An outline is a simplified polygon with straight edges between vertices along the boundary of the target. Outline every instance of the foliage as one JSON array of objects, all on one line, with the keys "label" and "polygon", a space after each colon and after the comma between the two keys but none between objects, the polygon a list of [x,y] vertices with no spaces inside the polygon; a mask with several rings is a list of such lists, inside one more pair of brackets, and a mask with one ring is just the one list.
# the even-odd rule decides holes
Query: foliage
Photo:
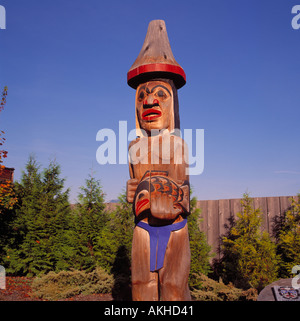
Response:
[{"label": "foliage", "polygon": [[[16,195],[15,195],[13,183],[10,181],[0,181],[0,215],[3,214],[8,213],[8,210],[12,210],[17,201]],[[7,151],[3,150],[0,150],[0,176],[2,171],[3,171],[5,167],[3,164],[3,159],[8,157],[7,156]],[[2,96],[0,106],[0,112],[4,109],[6,102],[6,98],[8,90],[5,86],[4,89],[2,93]],[[6,133],[5,132],[1,130],[0,133],[0,146],[2,146],[6,139],[2,136]]]},{"label": "foliage", "polygon": [[131,272],[130,268],[132,239],[134,227],[134,216],[132,210],[132,205],[127,202],[125,191],[119,197],[119,202],[116,206],[116,209],[111,212],[109,216],[109,219],[98,238],[96,255],[98,264],[114,276],[114,285],[112,291],[113,298],[116,300],[131,300],[131,291],[130,287],[131,281]]},{"label": "foliage", "polygon": [[219,282],[215,281],[200,273],[193,275],[198,285],[191,290],[191,295],[194,300],[201,301],[256,301],[257,297],[257,292],[255,289],[251,288],[245,291],[234,287],[231,283],[226,285],[221,281]]},{"label": "foliage", "polygon": [[235,226],[231,228],[229,235],[223,238],[223,279],[233,282],[233,284],[239,287],[246,288],[253,287],[260,290],[268,284],[276,280],[278,267],[278,258],[276,254],[276,246],[271,240],[268,233],[265,232],[261,233],[261,213],[259,208],[255,210],[252,206],[252,200],[247,193],[241,201],[243,210],[242,213],[238,213],[238,219]]},{"label": "foliage", "polygon": [[[17,198],[15,193],[14,186],[13,182],[5,180],[0,180],[0,263],[1,261],[1,257],[5,257],[5,248],[10,241],[12,234],[11,222],[14,220],[14,208],[17,202]],[[5,167],[3,164],[3,159],[7,157],[7,151],[3,150],[0,150],[0,174],[1,176]],[[7,91],[7,87],[4,87],[1,100],[0,107],[0,112],[4,109],[6,102]],[[2,136],[6,133],[1,130],[0,133],[0,146],[2,146],[6,139]]]},{"label": "foliage", "polygon": [[285,219],[279,233],[278,241],[277,245],[278,253],[281,257],[280,266],[280,276],[284,278],[291,277],[291,273],[292,269],[295,265],[299,265],[300,261],[300,194],[298,194],[298,200],[291,198],[291,207],[285,214]]},{"label": "foliage", "polygon": [[[12,210],[16,204],[17,202],[17,198],[14,190],[14,186],[12,182],[10,181],[5,181],[7,182],[0,183],[0,215],[3,214],[8,213],[7,209],[8,210]],[[0,170],[1,172],[1,168]]]},{"label": "foliage", "polygon": [[[32,276],[47,274],[47,281],[39,283],[40,277],[35,283],[37,296],[48,298],[60,298],[81,293],[88,293],[88,287],[94,293],[98,291],[110,291],[117,300],[130,300],[130,270],[132,237],[135,224],[131,204],[127,203],[125,193],[121,194],[115,210],[107,211],[104,199],[104,194],[99,180],[90,175],[81,188],[78,197],[78,202],[72,209],[68,200],[69,190],[64,190],[64,180],[60,176],[60,166],[55,162],[50,162],[49,166],[42,171],[34,156],[30,156],[20,181],[12,185],[12,192],[2,189],[2,195],[19,200],[4,206],[0,204],[0,265],[5,266],[7,274],[13,275]],[[297,200],[292,198],[292,206],[287,212],[277,234],[277,243],[273,242],[267,232],[261,232],[261,210],[253,208],[251,199],[248,194],[244,194],[242,209],[235,224],[223,239],[221,267],[219,275],[227,285],[222,282],[216,282],[206,277],[211,271],[209,261],[211,248],[207,243],[205,234],[199,230],[200,213],[195,196],[191,200],[191,212],[188,221],[191,255],[191,265],[189,283],[193,297],[198,300],[255,300],[254,288],[259,291],[266,285],[281,277],[290,277],[292,267],[300,263],[300,194]],[[105,274],[104,280],[91,284],[92,276],[97,279],[96,273]],[[77,283],[80,278],[85,278],[82,284]],[[59,283],[60,277],[67,279]],[[0,185],[0,201],[2,200]],[[59,274],[63,271],[72,271]]]},{"label": "foliage", "polygon": [[80,187],[81,191],[78,196],[78,202],[75,207],[73,212],[75,220],[75,228],[78,239],[78,253],[81,258],[81,264],[77,268],[92,270],[96,266],[95,249],[97,245],[98,238],[102,231],[108,220],[108,215],[105,209],[104,194],[99,180],[95,179],[91,174],[85,182],[85,186]]},{"label": "foliage", "polygon": [[55,162],[51,162],[47,168],[40,174],[39,166],[33,156],[30,156],[29,160],[26,166],[26,172],[23,173],[20,183],[16,183],[16,190],[20,201],[16,210],[16,217],[12,223],[12,227],[15,232],[10,243],[6,249],[7,254],[4,261],[8,273],[14,274],[31,276],[53,270],[55,271],[69,268],[74,255],[72,246],[70,246],[69,233],[72,223],[68,198],[69,190],[63,191],[64,183],[64,179],[59,178],[60,172],[60,168]]},{"label": "foliage", "polygon": [[[122,274],[123,268],[127,274],[127,267],[122,265],[122,261],[131,260],[131,249],[133,230],[135,225],[134,222],[134,216],[132,210],[132,205],[127,202],[125,191],[119,197],[119,202],[117,205],[115,210],[110,213],[108,222],[107,223],[100,234],[97,239],[97,251],[96,255],[98,264],[110,272],[117,271]],[[122,246],[122,252],[120,250]]]},{"label": "foliage", "polygon": [[5,86],[3,92],[2,91],[2,96],[0,106],[0,112],[4,109],[6,102],[6,98],[8,90],[7,86]]},{"label": "foliage", "polygon": [[191,257],[191,266],[190,270],[189,283],[190,287],[194,287],[197,283],[197,278],[194,277],[198,272],[206,275],[210,272],[209,255],[211,248],[208,244],[206,238],[205,234],[199,229],[199,218],[201,211],[197,206],[197,201],[196,197],[193,197],[190,202],[190,210],[191,214],[188,218],[188,226],[190,243]]},{"label": "foliage", "polygon": [[104,293],[111,293],[113,285],[113,277],[106,272],[102,268],[98,267],[91,272],[81,271],[76,270],[70,271],[62,271],[58,273],[50,272],[44,276],[35,278],[32,284],[32,297],[50,300],[57,300],[66,298],[81,294],[86,295]]},{"label": "foliage", "polygon": [[[78,197],[78,202],[72,210],[68,200],[69,190],[64,190],[64,180],[60,176],[60,166],[54,161],[46,168],[42,170],[34,157],[30,156],[20,181],[14,184],[9,181],[0,181],[0,265],[5,266],[7,274],[31,276],[49,274],[34,281],[35,294],[42,298],[58,299],[81,293],[86,294],[112,292],[114,299],[121,300],[130,298],[130,272],[131,248],[134,225],[134,218],[131,205],[126,201],[126,193],[121,194],[116,209],[108,212],[105,208],[104,194],[99,180],[90,175],[81,188]],[[300,262],[300,193],[297,200],[292,198],[292,203],[277,231],[277,243],[272,242],[267,232],[261,232],[261,211],[253,208],[251,198],[245,193],[242,202],[242,212],[238,214],[238,220],[223,240],[221,268],[221,276],[228,285],[208,279],[206,275],[211,272],[209,260],[211,249],[207,242],[205,234],[199,230],[200,210],[196,205],[198,201],[194,196],[191,200],[191,213],[188,220],[191,256],[191,265],[189,283],[194,298],[200,300],[255,300],[254,288],[259,290],[279,277],[291,277],[291,269]],[[7,87],[4,87],[1,98],[0,113],[6,105]],[[0,175],[4,168],[3,161],[7,156],[7,151],[0,149]],[[5,143],[4,131],[0,131],[0,147]],[[250,290],[244,291],[233,286],[241,287]]]}]

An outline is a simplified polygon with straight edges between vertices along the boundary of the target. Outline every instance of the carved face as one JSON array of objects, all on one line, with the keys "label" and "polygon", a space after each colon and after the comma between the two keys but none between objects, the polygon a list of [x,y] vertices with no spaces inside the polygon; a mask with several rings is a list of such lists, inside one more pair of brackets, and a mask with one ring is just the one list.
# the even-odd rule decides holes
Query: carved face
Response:
[{"label": "carved face", "polygon": [[169,131],[173,130],[174,125],[173,98],[173,93],[171,85],[163,81],[149,81],[149,82],[139,85],[137,89],[136,96],[136,104],[137,128],[143,129],[147,132],[149,132],[153,129],[168,129]]}]

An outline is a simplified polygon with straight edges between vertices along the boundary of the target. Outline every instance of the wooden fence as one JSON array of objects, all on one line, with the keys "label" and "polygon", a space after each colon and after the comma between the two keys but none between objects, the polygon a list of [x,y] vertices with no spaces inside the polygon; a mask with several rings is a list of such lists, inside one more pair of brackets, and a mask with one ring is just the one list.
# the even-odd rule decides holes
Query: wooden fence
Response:
[{"label": "wooden fence", "polygon": [[[212,247],[212,251],[216,259],[220,259],[220,248],[222,236],[226,235],[234,223],[237,218],[237,213],[242,211],[241,199],[222,199],[220,200],[206,200],[197,202],[197,207],[201,208],[201,214],[200,229],[206,234],[208,243]],[[262,212],[262,230],[267,232],[272,236],[274,236],[274,231],[276,223],[283,217],[285,212],[291,207],[291,198],[296,199],[296,196],[282,196],[280,197],[265,197],[253,198],[253,205],[255,209],[260,208]]]},{"label": "wooden fence", "polygon": [[[212,248],[212,253],[214,253],[214,258],[221,259],[220,248],[222,237],[227,234],[237,218],[237,213],[242,211],[241,199],[222,199],[220,200],[205,200],[197,201],[197,207],[201,209],[200,230],[206,234],[208,243]],[[297,196],[282,196],[280,197],[263,197],[253,198],[253,205],[255,209],[260,208],[262,212],[262,231],[267,231],[272,236],[274,236],[275,223],[280,221],[283,217],[285,212],[291,207],[291,198],[297,199]],[[109,211],[115,210],[118,203],[107,203],[105,208]]]}]

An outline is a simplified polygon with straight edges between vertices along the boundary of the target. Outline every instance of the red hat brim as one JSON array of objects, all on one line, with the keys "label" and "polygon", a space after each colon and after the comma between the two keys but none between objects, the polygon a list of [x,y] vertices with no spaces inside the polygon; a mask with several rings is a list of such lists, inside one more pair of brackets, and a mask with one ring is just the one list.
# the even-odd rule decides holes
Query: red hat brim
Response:
[{"label": "red hat brim", "polygon": [[137,67],[137,68],[130,70],[127,74],[127,82],[129,86],[135,89],[137,88],[139,84],[146,82],[150,80],[154,80],[156,78],[165,78],[173,80],[176,87],[178,89],[185,85],[186,81],[186,76],[184,70],[180,66],[176,65],[160,63],[156,63],[152,64],[145,64]]}]

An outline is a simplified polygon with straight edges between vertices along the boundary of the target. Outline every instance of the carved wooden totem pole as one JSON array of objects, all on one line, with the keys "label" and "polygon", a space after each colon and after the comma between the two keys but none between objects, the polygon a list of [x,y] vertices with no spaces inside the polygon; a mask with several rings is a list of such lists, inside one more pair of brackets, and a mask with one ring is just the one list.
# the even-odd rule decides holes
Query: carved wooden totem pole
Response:
[{"label": "carved wooden totem pole", "polygon": [[161,20],[155,20],[150,22],[144,43],[139,55],[127,74],[128,85],[136,90],[135,109],[137,138],[129,144],[129,164],[130,178],[127,182],[127,201],[133,204],[136,223],[133,236],[132,253],[132,294],[133,300],[151,301],[156,300],[190,300],[190,294],[188,286],[188,278],[190,266],[190,252],[187,221],[190,204],[189,181],[187,159],[187,146],[178,134],[180,127],[177,90],[185,84],[185,74],[182,68],[174,59],[168,39],[165,22]]}]

